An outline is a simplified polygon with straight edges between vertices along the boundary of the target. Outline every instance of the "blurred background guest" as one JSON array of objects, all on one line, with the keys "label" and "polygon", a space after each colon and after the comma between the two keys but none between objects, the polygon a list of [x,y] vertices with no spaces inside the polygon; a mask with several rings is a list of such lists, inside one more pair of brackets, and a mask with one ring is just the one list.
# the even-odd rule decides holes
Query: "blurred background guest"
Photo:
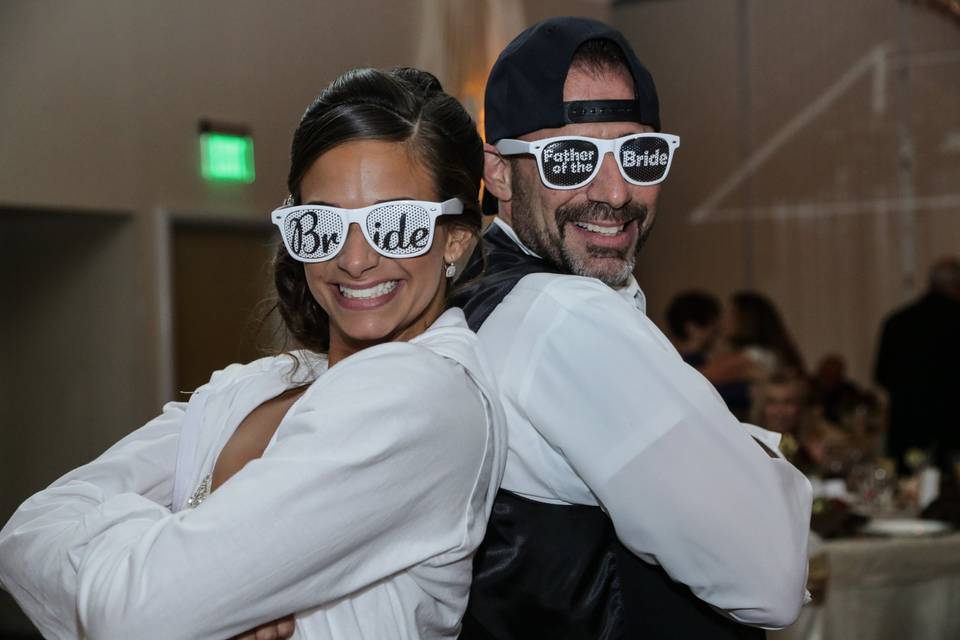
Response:
[{"label": "blurred background guest", "polygon": [[667,308],[667,320],[671,339],[684,361],[696,368],[715,386],[730,383],[750,382],[762,374],[756,362],[744,354],[724,347],[722,343],[722,307],[717,297],[702,291],[690,290],[677,295]]},{"label": "blurred background guest", "polygon": [[825,356],[821,359],[811,380],[812,388],[812,400],[821,410],[825,418],[831,422],[838,425],[844,423],[848,416],[856,409],[863,397],[863,391],[852,381],[847,376],[847,367],[845,359],[839,354],[833,353]]},{"label": "blurred background guest", "polygon": [[742,420],[747,418],[751,405],[750,387],[751,381],[763,379],[778,371],[801,378],[804,374],[803,360],[775,306],[766,296],[752,291],[741,291],[734,294],[722,321],[726,352],[750,361],[754,366],[746,377],[715,384],[731,411]]},{"label": "blurred background guest", "polygon": [[827,422],[811,402],[807,383],[803,378],[790,371],[778,371],[754,385],[749,421],[768,430],[782,434],[781,449],[785,456],[806,475],[820,475],[832,473],[834,460],[850,443],[848,436],[835,426]]},{"label": "blurred background guest", "polygon": [[918,300],[892,313],[883,324],[876,361],[875,380],[889,393],[890,409],[890,424],[887,447],[902,469],[906,465],[905,454],[915,448],[926,451],[936,463],[952,472],[952,457],[960,448],[960,419],[956,410],[956,398],[960,382],[960,261],[949,256],[936,261],[930,271],[928,289]]},{"label": "blurred background guest", "polygon": [[727,339],[733,347],[747,354],[769,371],[780,370],[802,376],[806,373],[802,358],[776,307],[770,299],[759,293],[751,291],[740,291],[731,296],[731,304],[726,320]]},{"label": "blurred background guest", "polygon": [[684,361],[694,367],[718,389],[733,412],[742,419],[746,412],[749,384],[763,376],[763,370],[757,362],[742,351],[732,350],[722,340],[722,307],[716,297],[702,291],[690,290],[677,295],[671,302],[667,310],[667,318],[671,339]]},{"label": "blurred background guest", "polygon": [[696,290],[687,290],[674,297],[667,308],[666,315],[671,339],[684,361],[698,369],[706,363],[708,355],[720,336],[720,326],[721,308],[718,298],[708,293]]}]

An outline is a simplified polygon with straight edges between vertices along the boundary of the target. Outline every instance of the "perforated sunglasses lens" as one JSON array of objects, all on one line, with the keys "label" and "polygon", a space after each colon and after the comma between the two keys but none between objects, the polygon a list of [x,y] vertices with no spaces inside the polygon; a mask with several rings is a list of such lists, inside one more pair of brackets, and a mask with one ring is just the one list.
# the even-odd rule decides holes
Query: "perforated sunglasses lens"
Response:
[{"label": "perforated sunglasses lens", "polygon": [[403,203],[398,203],[376,208],[369,213],[366,219],[367,238],[371,239],[376,249],[383,254],[398,257],[408,256],[422,253],[429,249],[428,241],[430,237],[431,224],[431,216],[423,206]]},{"label": "perforated sunglasses lens", "polygon": [[287,248],[295,257],[304,260],[323,260],[337,251],[343,238],[343,226],[341,218],[332,212],[321,209],[310,209],[289,213],[284,220],[282,230]]},{"label": "perforated sunglasses lens", "polygon": [[668,167],[670,154],[669,144],[662,138],[650,136],[632,138],[624,142],[620,149],[620,161],[625,173],[631,180],[642,183],[654,183],[664,178]]},{"label": "perforated sunglasses lens", "polygon": [[541,151],[544,176],[549,185],[557,187],[571,187],[580,185],[586,182],[594,172],[598,157],[598,149],[594,143],[583,140],[562,140],[547,144]]}]

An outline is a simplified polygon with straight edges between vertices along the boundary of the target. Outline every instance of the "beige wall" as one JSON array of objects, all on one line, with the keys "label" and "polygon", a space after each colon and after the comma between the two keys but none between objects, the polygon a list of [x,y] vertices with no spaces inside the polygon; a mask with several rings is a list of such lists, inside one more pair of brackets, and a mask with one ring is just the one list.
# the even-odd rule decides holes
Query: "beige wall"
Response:
[{"label": "beige wall", "polygon": [[[680,134],[683,142],[662,195],[657,227],[640,260],[638,275],[651,300],[651,315],[659,322],[672,295],[687,287],[702,287],[723,297],[740,288],[753,287],[769,295],[779,305],[810,366],[831,350],[847,356],[854,378],[869,383],[878,325],[887,312],[923,288],[927,266],[939,255],[960,253],[960,81],[960,29],[957,22],[932,10],[876,0],[810,1],[673,0],[622,4],[613,9],[612,21],[624,31],[657,79],[665,130]],[[913,170],[901,164],[897,153],[903,139],[903,131],[915,150]],[[897,60],[907,60],[907,78]],[[880,46],[888,53],[869,57]],[[908,55],[896,57],[902,45]]]},{"label": "beige wall", "polygon": [[[414,13],[402,2],[353,0],[349,3],[293,0],[278,3],[243,0],[136,2],[101,0],[96,2],[12,1],[0,8],[0,77],[5,81],[0,113],[5,123],[0,155],[0,201],[75,207],[139,209],[159,204],[174,209],[251,215],[274,204],[283,189],[290,133],[311,98],[339,72],[353,66],[410,64],[414,39],[402,35],[416,32]],[[250,125],[256,142],[258,179],[255,185],[232,188],[208,185],[199,178],[195,125],[204,116]]]},{"label": "beige wall", "polygon": [[609,22],[611,14],[612,1],[602,0],[526,0],[522,3],[524,7],[524,17],[528,25],[555,16],[581,16]]}]

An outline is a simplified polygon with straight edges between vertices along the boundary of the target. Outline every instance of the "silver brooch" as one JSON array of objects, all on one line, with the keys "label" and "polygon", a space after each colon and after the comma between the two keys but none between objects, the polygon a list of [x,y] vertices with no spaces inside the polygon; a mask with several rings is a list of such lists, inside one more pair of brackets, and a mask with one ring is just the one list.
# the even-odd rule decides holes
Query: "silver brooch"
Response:
[{"label": "silver brooch", "polygon": [[212,474],[209,474],[205,477],[204,477],[195,491],[187,501],[187,506],[190,508],[195,508],[201,504],[210,494]]}]

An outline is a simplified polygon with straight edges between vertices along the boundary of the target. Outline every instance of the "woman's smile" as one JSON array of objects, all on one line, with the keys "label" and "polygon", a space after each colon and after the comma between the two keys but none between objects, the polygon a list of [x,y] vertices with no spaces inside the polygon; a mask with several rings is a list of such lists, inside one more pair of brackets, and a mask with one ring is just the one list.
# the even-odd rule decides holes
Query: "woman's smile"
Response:
[{"label": "woman's smile", "polygon": [[401,291],[404,284],[403,280],[395,279],[369,283],[339,283],[329,285],[335,289],[337,294],[334,299],[338,304],[346,309],[357,310],[365,310],[376,309],[391,302]]}]

